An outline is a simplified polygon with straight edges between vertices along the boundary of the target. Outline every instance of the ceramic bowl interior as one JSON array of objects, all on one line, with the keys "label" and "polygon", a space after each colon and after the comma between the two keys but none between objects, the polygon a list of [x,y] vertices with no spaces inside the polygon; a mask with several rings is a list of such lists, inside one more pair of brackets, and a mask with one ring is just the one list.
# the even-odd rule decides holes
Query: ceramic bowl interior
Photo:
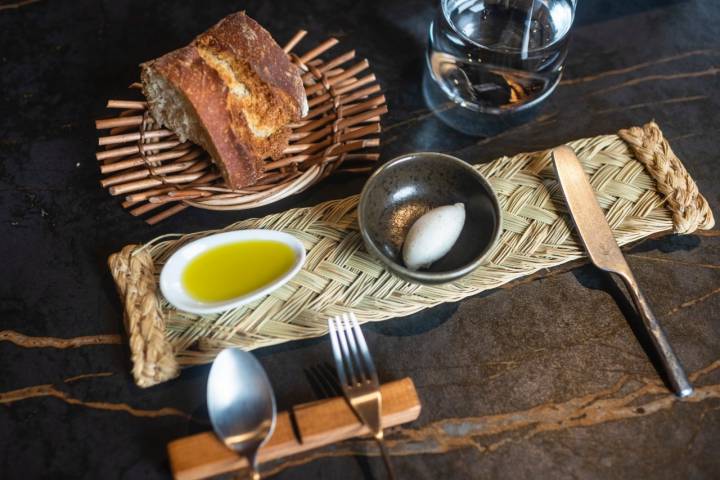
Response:
[{"label": "ceramic bowl interior", "polygon": [[[455,157],[437,153],[413,153],[396,158],[384,165],[373,174],[366,184],[361,195],[358,212],[360,228],[368,250],[382,261],[391,271],[408,280],[423,283],[443,283],[455,280],[477,268],[491,247],[498,239],[501,229],[501,212],[497,198],[487,180],[467,163]],[[412,271],[404,267],[402,259],[402,244],[409,229],[418,218],[431,209],[459,202],[465,204],[466,216],[465,224],[458,240],[448,254],[425,270]]]}]

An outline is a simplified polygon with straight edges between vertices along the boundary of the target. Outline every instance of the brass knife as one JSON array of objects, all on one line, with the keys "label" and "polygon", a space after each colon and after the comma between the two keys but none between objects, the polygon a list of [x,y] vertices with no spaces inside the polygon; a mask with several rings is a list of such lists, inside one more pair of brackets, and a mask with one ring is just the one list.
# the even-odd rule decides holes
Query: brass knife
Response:
[{"label": "brass knife", "polygon": [[617,274],[625,283],[642,318],[644,326],[651,339],[665,369],[669,381],[676,395],[683,397],[692,394],[693,389],[661,326],[653,314],[647,301],[643,295],[613,235],[607,220],[598,203],[590,182],[573,150],[566,146],[556,147],[552,152],[555,170],[577,231],[593,264],[602,270]]}]

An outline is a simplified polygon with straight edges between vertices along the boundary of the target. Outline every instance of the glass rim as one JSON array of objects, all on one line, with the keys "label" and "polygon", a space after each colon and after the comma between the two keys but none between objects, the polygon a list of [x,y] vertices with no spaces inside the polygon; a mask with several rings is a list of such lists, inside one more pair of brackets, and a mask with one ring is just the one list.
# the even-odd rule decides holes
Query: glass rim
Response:
[{"label": "glass rim", "polygon": [[[466,41],[477,47],[487,50],[492,51],[521,52],[522,50],[518,48],[513,48],[495,49],[471,39],[456,27],[455,23],[451,19],[448,10],[448,3],[453,1],[460,2],[463,0],[442,0],[440,1],[444,19],[456,34]],[[577,4],[577,0],[560,0],[568,2],[571,6],[571,16],[570,25],[567,30],[562,36],[555,39],[550,43],[536,48],[529,48],[526,52],[536,52],[550,47],[564,40],[569,34],[574,22]]]}]

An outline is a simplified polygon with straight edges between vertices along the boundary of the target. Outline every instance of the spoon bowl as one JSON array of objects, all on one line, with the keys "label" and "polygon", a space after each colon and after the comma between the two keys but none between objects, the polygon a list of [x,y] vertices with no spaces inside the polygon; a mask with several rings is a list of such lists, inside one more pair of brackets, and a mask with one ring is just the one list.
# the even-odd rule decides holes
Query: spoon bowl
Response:
[{"label": "spoon bowl", "polygon": [[256,465],[256,456],[259,449],[271,435],[275,427],[276,413],[276,402],[270,382],[262,366],[253,355],[237,348],[229,348],[222,351],[213,362],[208,379],[207,392],[207,399],[209,415],[214,431],[227,446],[247,458],[253,479],[260,479]]}]

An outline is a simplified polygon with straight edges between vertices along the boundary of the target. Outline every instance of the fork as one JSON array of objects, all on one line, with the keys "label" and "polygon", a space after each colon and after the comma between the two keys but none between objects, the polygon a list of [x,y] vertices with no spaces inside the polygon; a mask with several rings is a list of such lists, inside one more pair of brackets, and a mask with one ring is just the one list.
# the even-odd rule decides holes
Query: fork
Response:
[{"label": "fork", "polygon": [[357,416],[370,430],[379,447],[390,479],[395,479],[395,475],[385,443],[381,423],[382,399],[377,373],[361,330],[353,313],[348,313],[328,319],[330,335],[336,367],[343,393]]}]

